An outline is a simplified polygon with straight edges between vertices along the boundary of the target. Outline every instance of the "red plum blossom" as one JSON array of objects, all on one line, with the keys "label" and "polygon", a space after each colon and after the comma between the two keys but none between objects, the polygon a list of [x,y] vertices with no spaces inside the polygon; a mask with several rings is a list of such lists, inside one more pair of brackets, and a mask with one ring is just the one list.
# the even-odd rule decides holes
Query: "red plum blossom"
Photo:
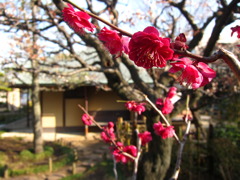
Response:
[{"label": "red plum blossom", "polygon": [[139,132],[138,136],[141,140],[142,144],[141,142],[142,146],[143,146],[147,144],[148,142],[152,141],[152,137],[150,132],[148,131],[144,131],[146,132],[140,133]]},{"label": "red plum blossom", "polygon": [[101,133],[101,137],[104,142],[108,143],[112,142],[113,139],[113,142],[116,138],[114,131],[114,124],[113,122],[109,122],[108,125],[109,126],[104,127],[102,132]]},{"label": "red plum blossom", "polygon": [[112,54],[117,56],[118,58],[121,55],[123,51],[126,53],[128,53],[128,46],[129,38],[127,37],[120,37],[120,36],[117,32],[117,31],[107,29],[105,26],[100,32],[98,35],[98,38],[103,42],[105,46],[109,51]]},{"label": "red plum blossom", "polygon": [[162,113],[166,115],[166,114],[170,114],[174,108],[173,104],[170,99],[170,98],[167,97],[163,99],[162,98],[158,98],[156,101],[156,105],[162,112]]},{"label": "red plum blossom", "polygon": [[92,125],[92,121],[93,117],[87,114],[83,114],[82,116],[82,120],[84,124],[90,126],[88,125]]},{"label": "red plum blossom", "polygon": [[173,51],[170,47],[170,39],[168,38],[163,38],[159,36],[159,32],[158,31],[155,27],[150,26],[141,31],[134,33],[129,43],[129,57],[136,65],[144,68],[161,67],[165,67],[166,65],[166,61],[171,59],[173,56]]},{"label": "red plum blossom", "polygon": [[95,27],[92,23],[89,22],[90,17],[87,13],[80,11],[75,11],[72,5],[67,3],[68,7],[65,7],[62,11],[63,20],[72,28],[75,32],[84,33],[84,30],[82,29],[87,29],[89,31],[93,32],[93,31]]},{"label": "red plum blossom", "polygon": [[207,84],[208,83],[216,76],[216,72],[213,70],[206,64],[202,62],[195,62],[187,58],[183,58],[179,59],[176,58],[174,59],[176,62],[171,63],[172,67],[169,70],[170,73],[175,73],[179,71],[181,72],[181,75],[179,76],[179,80],[181,84],[185,84],[193,88],[194,89],[196,89]]},{"label": "red plum blossom", "polygon": [[133,159],[129,157],[124,155],[123,152],[124,152],[132,156],[132,157],[136,157],[137,155],[137,150],[136,146],[133,145],[125,146],[120,142],[117,142],[116,144],[118,147],[119,148],[115,147],[114,146],[113,151],[112,153],[116,162],[121,162],[125,164],[126,163],[130,161],[133,161]]},{"label": "red plum blossom", "polygon": [[231,35],[232,37],[235,32],[237,33],[237,37],[240,38],[240,26],[237,25],[237,26],[231,28],[232,32]]},{"label": "red plum blossom", "polygon": [[146,110],[145,105],[144,107],[145,103],[138,103],[134,101],[128,101],[125,103],[125,107],[129,110],[135,112],[137,112],[139,115]]},{"label": "red plum blossom", "polygon": [[153,127],[155,134],[160,136],[164,139],[171,137],[173,137],[175,132],[174,128],[175,127],[171,126],[164,127],[161,122],[157,122],[159,123],[155,123],[153,126]]}]

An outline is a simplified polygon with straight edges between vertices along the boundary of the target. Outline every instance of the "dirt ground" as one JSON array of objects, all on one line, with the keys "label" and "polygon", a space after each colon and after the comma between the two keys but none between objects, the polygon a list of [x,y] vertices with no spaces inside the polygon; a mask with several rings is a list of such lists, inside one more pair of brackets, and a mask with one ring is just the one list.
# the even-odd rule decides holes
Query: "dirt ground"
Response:
[{"label": "dirt ground", "polygon": [[[76,150],[78,160],[76,166],[76,173],[82,173],[97,163],[103,160],[103,157],[110,156],[108,146],[104,143],[98,138],[84,139],[78,140],[80,139],[71,139],[63,139],[57,143],[69,146]],[[14,138],[7,137],[0,139],[0,151],[1,151],[9,155],[9,163],[13,163],[19,161],[19,159],[15,158],[17,154],[19,154],[22,150],[27,149],[32,149],[33,146],[32,143],[23,139],[14,137]],[[42,180],[54,180],[61,179],[71,174],[72,170],[72,166],[69,166],[52,173],[44,173],[36,175],[27,175],[16,177],[11,177],[7,180],[35,180],[33,179]],[[45,145],[53,145],[53,142],[46,142]]]}]

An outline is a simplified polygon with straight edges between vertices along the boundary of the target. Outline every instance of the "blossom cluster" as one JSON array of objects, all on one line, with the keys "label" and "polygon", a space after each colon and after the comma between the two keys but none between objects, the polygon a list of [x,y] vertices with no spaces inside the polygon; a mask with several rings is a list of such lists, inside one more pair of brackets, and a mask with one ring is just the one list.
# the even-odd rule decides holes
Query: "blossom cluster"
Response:
[{"label": "blossom cluster", "polygon": [[110,148],[114,157],[116,161],[117,162],[121,162],[125,164],[126,163],[130,161],[133,161],[133,159],[132,159],[128,156],[124,155],[124,153],[126,153],[131,156],[134,157],[138,156],[137,155],[137,151],[138,153],[136,146],[132,145],[124,146],[123,143],[119,142],[118,143],[117,141],[116,146]]},{"label": "blossom cluster", "polygon": [[[129,157],[130,156],[134,157],[133,158],[137,156],[137,150],[136,146],[133,145],[125,146],[120,142],[116,142],[116,138],[114,130],[114,123],[110,121],[106,127],[103,127],[103,131],[101,132],[101,136],[102,140],[106,143],[109,143],[114,145],[116,146],[111,146],[110,149],[111,150],[114,157],[117,163],[118,162],[126,163],[128,162],[133,160],[133,159]],[[126,155],[130,155],[128,156]]]},{"label": "blossom cluster", "polygon": [[[161,35],[155,27],[150,26],[141,31],[137,32],[133,34],[131,38],[123,36],[122,34],[114,30],[108,29],[106,27],[102,28],[98,35],[99,40],[101,40],[110,53],[116,57],[121,56],[123,52],[128,54],[130,60],[132,60],[137,66],[142,67],[146,69],[154,67],[158,67],[162,68],[167,66],[167,62],[170,62],[171,68],[169,72],[174,73],[181,71],[180,75],[179,80],[181,84],[185,85],[185,84],[194,89],[201,87],[205,85],[211,81],[216,75],[215,71],[211,69],[208,65],[202,62],[193,61],[187,58],[183,58],[177,53],[174,50],[184,51],[188,49],[187,40],[184,34],[182,32],[173,42],[168,38],[161,37]],[[76,32],[83,33],[85,29],[89,31],[93,32],[95,26],[89,22],[90,16],[86,12],[80,11],[75,11],[73,7],[69,3],[67,8],[66,6],[63,11],[63,19],[68,23],[70,27],[74,29]],[[235,26],[237,27],[232,28],[232,33],[237,32],[240,38],[240,30],[239,26]]]},{"label": "blossom cluster", "polygon": [[[137,147],[133,145],[124,146],[122,142],[117,142],[117,139],[115,134],[114,123],[112,122],[108,122],[108,125],[102,128],[101,137],[102,140],[106,143],[108,143],[112,145],[110,149],[117,163],[118,162],[126,163],[133,160],[137,155],[138,151]],[[168,138],[173,136],[175,132],[173,128],[173,126],[169,126],[165,127],[159,122],[154,124],[153,128],[156,134],[160,136],[164,139]],[[145,111],[144,103],[137,103],[134,101],[128,101],[126,104],[126,108],[132,111],[138,112],[139,115],[140,113]],[[151,132],[148,131],[144,131],[146,132],[138,133],[139,142],[140,141],[142,146],[144,146],[151,141],[152,141],[152,136]],[[95,122],[93,116],[89,116],[91,115],[85,113],[85,114],[82,115],[82,122],[86,125],[92,125],[93,122]],[[173,98],[176,93],[176,87],[171,87],[167,95],[168,98]]]},{"label": "blossom cluster", "polygon": [[[107,126],[103,127],[103,131],[101,132],[101,136],[102,140],[106,143],[111,143],[109,144],[115,143],[115,146],[111,146],[110,149],[117,163],[118,162],[126,163],[133,160],[130,156],[134,158],[135,157],[137,156],[137,151],[138,153],[137,147],[133,145],[124,146],[122,142],[116,142],[116,138],[114,130],[114,124],[113,122],[109,122]],[[168,138],[173,136],[174,132],[173,126],[163,127],[163,125],[159,122],[160,123],[155,123],[153,127],[156,134],[160,136],[164,139]],[[150,132],[148,131],[144,131],[146,132],[140,133],[139,132],[138,136],[141,141],[141,145],[144,146],[151,141],[152,141],[152,136]],[[86,114],[85,113],[82,117],[83,123],[86,125],[90,125],[89,121],[85,121],[85,118],[89,120],[93,118]]]},{"label": "blossom cluster", "polygon": [[[172,98],[176,95],[177,91],[177,88],[175,87],[170,87],[166,97],[164,100],[159,98],[156,102],[156,106],[161,110],[163,114],[168,114],[172,112],[173,108]],[[173,128],[174,128],[173,126],[169,126],[165,127],[159,122],[154,124],[153,128],[155,132],[155,134],[160,136],[164,139],[171,137],[173,137],[173,136],[175,132]],[[140,138],[143,146],[145,145],[152,140],[152,136],[150,132],[146,131],[142,133],[140,133],[138,134],[139,140]],[[135,107],[139,106],[144,107],[144,111],[145,109],[146,108],[142,105],[145,103],[139,103],[139,104],[134,101],[127,101],[125,105],[128,110],[136,112]],[[140,112],[139,114],[141,114]]]},{"label": "blossom cluster", "polygon": [[134,101],[128,101],[125,103],[125,107],[130,111],[137,112],[139,115],[146,110],[145,105],[144,107],[145,103],[138,103]]},{"label": "blossom cluster", "polygon": [[114,131],[114,124],[113,122],[109,122],[107,126],[105,127],[103,127],[103,131],[101,133],[101,138],[102,138],[104,142],[108,143],[112,143],[111,142],[116,140],[116,137]]},{"label": "blossom cluster", "polygon": [[157,122],[159,123],[155,123],[153,126],[153,127],[155,134],[159,135],[160,136],[164,139],[169,138],[174,136],[175,131],[173,126],[166,126],[165,128],[161,122]]},{"label": "blossom cluster", "polygon": [[[111,146],[111,151],[117,163],[118,162],[127,163],[127,162],[132,161],[137,155],[137,151],[138,153],[136,146],[132,145],[125,146],[120,142],[116,142],[116,137],[114,127],[114,123],[112,122],[108,122],[108,125],[102,128],[101,137],[101,139],[106,143],[113,144],[116,146]],[[82,115],[82,122],[86,125],[91,125],[93,121],[93,117],[86,113]],[[142,142],[142,145],[144,145],[150,141],[151,139],[151,134],[150,136],[147,132],[143,132],[145,133],[140,134]]]},{"label": "blossom cluster", "polygon": [[93,121],[92,123],[93,117],[85,113],[85,114],[82,115],[82,121],[84,124],[90,126],[88,125],[92,125]]},{"label": "blossom cluster", "polygon": [[[108,125],[102,128],[101,137],[101,139],[106,143],[113,144],[116,146],[111,146],[111,151],[117,163],[118,162],[126,163],[133,160],[133,158],[137,156],[138,151],[136,146],[132,145],[124,146],[123,143],[117,141],[114,128],[114,123],[112,122],[108,122]],[[174,132],[173,127],[171,126],[165,127],[159,122],[160,123],[155,123],[153,127],[156,134],[160,136],[164,139],[168,138],[173,136]],[[144,146],[151,141],[152,141],[152,137],[151,132],[147,131],[141,133],[140,134],[139,132],[138,137],[141,142],[141,145]],[[83,114],[81,120],[82,118],[82,122],[86,125],[91,125],[93,121],[93,117],[88,114]],[[173,97],[175,89],[171,88],[168,93],[169,97]],[[138,104],[133,101],[127,103],[130,104],[136,104],[142,106],[143,102]],[[131,108],[131,105],[129,109],[130,109],[134,111],[134,108]]]},{"label": "blossom cluster", "polygon": [[156,105],[162,112],[162,113],[166,115],[166,114],[170,114],[174,108],[173,102],[172,100],[174,96],[175,96],[177,92],[177,88],[175,87],[171,87],[171,89],[170,87],[166,97],[164,99],[162,98],[158,98],[156,101]]},{"label": "blossom cluster", "polygon": [[151,141],[152,141],[152,136],[150,132],[148,131],[144,131],[146,132],[140,133],[139,132],[138,137],[141,141],[141,145],[144,146]]},{"label": "blossom cluster", "polygon": [[169,69],[169,72],[174,73],[180,71],[181,73],[181,75],[179,76],[179,80],[182,84],[186,83],[185,84],[193,88],[194,89],[204,86],[210,82],[216,75],[216,72],[212,69],[206,64],[202,62],[196,62],[191,60],[187,58],[182,58],[180,59],[177,58],[173,59],[175,62],[169,63],[173,66]]}]

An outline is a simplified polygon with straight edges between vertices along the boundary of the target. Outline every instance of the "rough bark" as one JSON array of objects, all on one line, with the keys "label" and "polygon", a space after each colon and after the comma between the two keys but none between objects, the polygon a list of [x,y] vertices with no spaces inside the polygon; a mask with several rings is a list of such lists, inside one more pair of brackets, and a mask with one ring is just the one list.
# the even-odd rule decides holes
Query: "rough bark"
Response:
[{"label": "rough bark", "polygon": [[39,153],[43,152],[43,143],[42,132],[41,115],[40,98],[39,91],[40,93],[39,84],[38,75],[34,73],[32,77],[32,96],[33,120],[33,125],[34,139],[33,143],[34,145],[34,149],[35,153]]},{"label": "rough bark", "polygon": [[[35,153],[39,153],[43,152],[43,143],[42,132],[41,115],[40,96],[39,78],[39,74],[38,69],[39,69],[37,60],[35,59],[31,59],[32,64],[32,68],[35,69],[32,73],[32,96],[33,116],[33,125],[34,139],[33,143],[34,145],[34,149]],[[33,33],[32,37],[33,49],[33,57],[38,55],[37,52],[38,52],[35,46],[37,39],[36,34]],[[32,3],[32,12],[33,20],[35,17],[37,8],[35,4],[36,1],[33,0],[31,3]],[[36,29],[36,25],[34,22],[32,28]]]},{"label": "rough bark", "polygon": [[[173,141],[171,138],[163,140],[162,138],[152,133],[153,140],[150,142],[149,147],[149,151],[145,153],[144,153],[139,165],[137,180],[163,180],[165,177],[170,165],[171,159],[172,145]],[[155,113],[151,111],[147,113],[147,121],[148,131],[154,132],[153,131],[153,123],[157,122],[159,120],[159,116],[155,114]]]}]

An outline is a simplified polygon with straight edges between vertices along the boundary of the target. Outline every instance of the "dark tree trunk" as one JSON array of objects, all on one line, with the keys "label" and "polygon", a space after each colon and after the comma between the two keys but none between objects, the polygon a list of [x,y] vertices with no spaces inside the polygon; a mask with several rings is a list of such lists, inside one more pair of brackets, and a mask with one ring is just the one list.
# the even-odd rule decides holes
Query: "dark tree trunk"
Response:
[{"label": "dark tree trunk", "polygon": [[[32,95],[33,115],[33,124],[34,140],[33,145],[34,143],[34,149],[35,153],[39,153],[43,152],[43,145],[42,130],[41,115],[40,96],[39,78],[39,74],[38,69],[39,71],[39,65],[37,59],[31,59],[32,63],[33,72],[32,73]],[[36,20],[37,7],[35,3],[37,1],[33,0],[31,1],[32,9],[32,14],[33,20],[32,27],[35,31],[36,27]],[[36,47],[37,38],[36,34],[33,33],[32,38],[33,48],[32,53],[32,57],[38,57],[38,50]]]},{"label": "dark tree trunk", "polygon": [[152,134],[153,140],[150,142],[149,147],[149,151],[144,154],[139,164],[137,180],[163,180],[165,177],[170,165],[171,159],[171,154],[173,141],[172,138],[166,139],[164,140],[160,137],[154,134],[153,127],[153,123],[158,122],[159,116],[157,115],[153,112],[149,112],[147,116],[147,121],[148,131],[152,132]]},{"label": "dark tree trunk", "polygon": [[33,77],[32,84],[32,97],[33,115],[33,123],[34,141],[34,149],[35,153],[39,153],[43,152],[43,145],[42,132],[41,115],[40,98],[40,93],[39,86],[38,75],[34,73],[33,74],[32,79]]}]

